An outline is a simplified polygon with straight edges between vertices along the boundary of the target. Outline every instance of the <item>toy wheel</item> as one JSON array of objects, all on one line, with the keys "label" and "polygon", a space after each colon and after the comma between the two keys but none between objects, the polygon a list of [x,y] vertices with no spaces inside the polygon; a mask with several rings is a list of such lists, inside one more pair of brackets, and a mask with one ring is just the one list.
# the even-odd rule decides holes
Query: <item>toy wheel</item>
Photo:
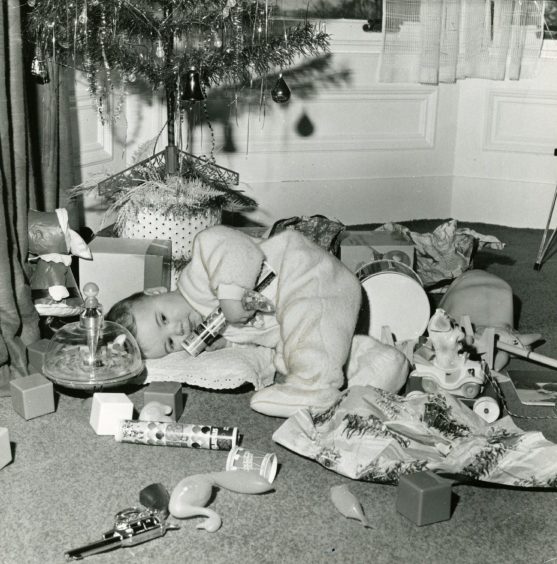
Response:
[{"label": "toy wheel", "polygon": [[432,379],[423,377],[425,378],[422,378],[422,388],[425,392],[430,393],[434,393],[438,390],[438,386]]},{"label": "toy wheel", "polygon": [[468,383],[463,386],[461,390],[464,397],[465,397],[470,399],[476,397],[479,393],[480,389],[478,384]]}]

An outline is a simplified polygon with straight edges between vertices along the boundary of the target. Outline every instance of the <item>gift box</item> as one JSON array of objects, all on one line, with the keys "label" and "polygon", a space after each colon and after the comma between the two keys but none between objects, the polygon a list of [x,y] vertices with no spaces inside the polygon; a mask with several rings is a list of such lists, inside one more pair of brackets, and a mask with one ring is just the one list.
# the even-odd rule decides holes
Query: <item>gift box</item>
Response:
[{"label": "gift box", "polygon": [[404,239],[398,238],[392,233],[384,231],[347,230],[342,234],[340,244],[340,259],[351,271],[356,272],[363,266],[371,262],[384,259],[393,260],[401,262],[410,268],[414,268],[415,256],[414,244]]},{"label": "gift box", "polygon": [[152,239],[128,239],[113,237],[97,236],[88,244],[94,258],[88,261],[79,259],[79,282],[81,289],[89,282],[93,282],[99,286],[99,301],[106,313],[118,301],[134,293],[155,287],[164,287],[170,290],[172,257],[172,244],[170,240]]}]

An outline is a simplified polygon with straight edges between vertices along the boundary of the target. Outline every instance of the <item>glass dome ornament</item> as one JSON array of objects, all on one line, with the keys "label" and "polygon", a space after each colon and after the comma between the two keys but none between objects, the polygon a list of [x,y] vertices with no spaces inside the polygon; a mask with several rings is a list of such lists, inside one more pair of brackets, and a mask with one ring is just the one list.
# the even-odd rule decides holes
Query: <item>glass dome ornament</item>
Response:
[{"label": "glass dome ornament", "polygon": [[124,385],[138,376],[145,369],[138,345],[132,334],[120,324],[104,320],[101,307],[97,298],[99,290],[95,283],[87,283],[82,290],[85,298],[83,312],[81,313],[79,321],[65,325],[54,334],[47,349],[43,365],[43,374],[57,385],[68,388],[93,392]]}]

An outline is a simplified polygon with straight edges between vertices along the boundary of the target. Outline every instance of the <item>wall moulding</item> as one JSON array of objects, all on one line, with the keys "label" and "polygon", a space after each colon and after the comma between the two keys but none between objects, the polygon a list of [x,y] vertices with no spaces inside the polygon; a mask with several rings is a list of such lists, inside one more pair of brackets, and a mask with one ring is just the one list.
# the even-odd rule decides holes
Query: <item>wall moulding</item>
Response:
[{"label": "wall moulding", "polygon": [[[268,116],[264,129],[250,136],[249,153],[265,153],[347,151],[428,149],[434,148],[438,94],[436,89],[387,89],[379,88],[345,92],[341,91],[328,91],[310,103],[293,105],[288,113],[283,114],[279,123],[273,124],[273,116]],[[304,137],[296,134],[297,123],[303,112],[316,125],[316,131],[312,136]]]},{"label": "wall moulding", "polygon": [[557,124],[557,91],[541,90],[500,91],[494,90],[488,92],[487,109],[485,124],[484,149],[496,151],[510,151],[522,153],[533,153],[543,155],[552,154],[555,146],[555,124]]},{"label": "wall moulding", "polygon": [[[103,125],[96,109],[93,105],[86,80],[77,75],[74,84],[74,91],[70,98],[70,112],[76,117],[72,121],[73,137],[79,145],[80,155],[80,168],[84,168],[112,162],[114,157],[114,128],[111,120],[107,119]],[[108,103],[113,106],[115,102],[115,96],[111,95]]]}]

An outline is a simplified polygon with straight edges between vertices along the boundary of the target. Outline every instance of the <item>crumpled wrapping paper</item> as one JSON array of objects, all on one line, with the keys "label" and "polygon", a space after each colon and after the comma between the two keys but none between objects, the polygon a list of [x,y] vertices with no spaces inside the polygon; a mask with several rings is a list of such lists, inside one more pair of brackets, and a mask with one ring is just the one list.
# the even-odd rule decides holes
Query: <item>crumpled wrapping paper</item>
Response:
[{"label": "crumpled wrapping paper", "polygon": [[410,231],[407,227],[394,223],[387,223],[376,230],[387,231],[414,244],[416,253],[416,263],[415,270],[422,282],[425,289],[430,291],[439,290],[438,286],[445,286],[471,267],[474,252],[484,247],[500,250],[504,248],[505,244],[495,237],[481,234],[469,228],[458,228],[456,220],[450,220],[438,226],[432,233],[419,233]]},{"label": "crumpled wrapping paper", "polygon": [[302,410],[285,421],[272,436],[276,442],[301,455],[315,460],[325,467],[350,478],[366,481],[396,484],[402,474],[430,470],[455,476],[462,480],[487,482],[520,487],[557,487],[557,445],[545,439],[541,432],[525,432],[518,428],[508,416],[489,424],[455,397],[442,392],[431,394],[416,392],[404,397],[369,386],[361,387],[355,386],[349,388],[332,407],[325,411]]},{"label": "crumpled wrapping paper", "polygon": [[345,229],[344,224],[321,215],[314,215],[312,216],[297,216],[277,221],[272,227],[270,232],[270,236],[277,234],[285,230],[295,230],[301,232],[312,241],[338,257],[340,246],[340,236]]}]

